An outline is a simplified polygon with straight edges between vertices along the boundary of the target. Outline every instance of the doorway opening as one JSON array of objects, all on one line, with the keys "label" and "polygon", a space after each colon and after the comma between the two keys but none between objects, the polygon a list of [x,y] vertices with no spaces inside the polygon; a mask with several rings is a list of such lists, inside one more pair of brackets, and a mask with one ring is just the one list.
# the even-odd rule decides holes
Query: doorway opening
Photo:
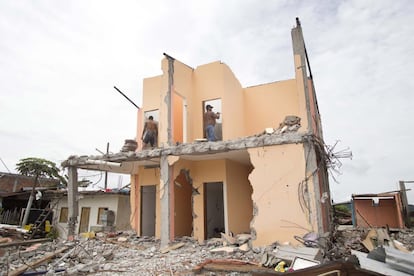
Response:
[{"label": "doorway opening", "polygon": [[225,233],[225,216],[224,203],[223,182],[212,182],[208,183],[204,183],[204,201],[205,215],[204,219],[205,231],[205,239],[208,239],[217,237],[221,237],[220,233],[222,232]]},{"label": "doorway opening", "polygon": [[[159,134],[159,110],[157,109],[155,110],[145,111],[144,114],[144,126],[149,119],[152,115],[152,117],[154,121],[157,126],[158,130],[158,132]],[[158,134],[157,135],[155,138],[154,146],[157,147],[158,147]],[[144,148],[148,147],[148,145],[144,143],[143,145],[143,149]],[[144,137],[145,137],[145,134],[141,135]]]},{"label": "doorway opening", "polygon": [[141,209],[140,207],[141,213],[141,224],[140,230],[141,236],[155,236],[156,209],[156,185],[150,185],[148,186],[141,186]]},{"label": "doorway opening", "polygon": [[80,222],[79,229],[79,233],[89,232],[89,225],[90,211],[90,207],[82,207],[81,212]]},{"label": "doorway opening", "polygon": [[191,236],[193,231],[193,220],[192,197],[192,182],[188,170],[182,169],[179,175],[175,178],[174,183],[174,214],[175,218],[174,227],[174,231],[175,237]]},{"label": "doorway opening", "polygon": [[[220,113],[220,117],[216,120],[216,124],[214,128],[214,133],[217,141],[221,141],[223,140],[222,129],[223,116],[222,111],[222,103],[221,99],[210,99],[212,100],[207,100],[203,102],[203,115],[206,111],[206,109],[207,105],[211,105],[213,107],[212,111],[215,113],[219,112]],[[206,130],[206,125],[203,125],[203,137],[207,139]]]}]

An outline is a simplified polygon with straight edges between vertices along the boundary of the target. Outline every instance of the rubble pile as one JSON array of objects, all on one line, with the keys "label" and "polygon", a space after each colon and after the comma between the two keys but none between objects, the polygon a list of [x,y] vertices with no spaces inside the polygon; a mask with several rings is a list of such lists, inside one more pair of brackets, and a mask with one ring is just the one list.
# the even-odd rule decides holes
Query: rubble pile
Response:
[{"label": "rubble pile", "polygon": [[[263,247],[251,247],[251,236],[247,234],[241,234],[233,236],[222,233],[220,238],[212,238],[201,244],[191,237],[183,237],[176,240],[166,247],[161,247],[160,240],[150,237],[141,237],[132,232],[102,233],[89,233],[83,234],[74,241],[59,240],[49,241],[41,240],[26,241],[17,243],[8,239],[0,243],[0,275],[19,275],[36,271],[40,274],[53,275],[193,275],[197,274],[206,275],[251,275],[251,271],[262,271],[270,274],[276,271],[287,271],[297,257],[307,262],[312,261],[315,265],[322,264],[334,260],[348,260],[351,256],[351,251],[370,252],[365,246],[397,239],[401,247],[410,252],[414,249],[414,230],[406,229],[400,229],[396,231],[384,231],[380,229],[351,228],[336,231],[332,237],[332,243],[330,248],[319,248],[276,243]],[[243,264],[250,267],[226,273],[217,269],[221,265],[230,263],[234,269],[239,269]],[[14,246],[4,244],[13,242],[20,245]],[[385,232],[390,234],[383,238]]]},{"label": "rubble pile", "polygon": [[1,276],[18,269],[23,265],[33,263],[48,253],[54,252],[60,248],[68,247],[66,251],[58,254],[54,260],[36,267],[36,271],[48,272],[50,276],[62,273],[73,275],[83,274],[104,275],[173,275],[189,275],[197,265],[209,259],[226,258],[230,257],[235,259],[248,261],[257,259],[257,254],[252,251],[243,251],[234,247],[231,253],[225,250],[214,250],[223,247],[223,241],[219,239],[210,239],[204,244],[200,244],[195,240],[189,237],[180,238],[166,248],[161,248],[159,240],[152,237],[140,237],[131,232],[111,233],[107,234],[97,233],[95,237],[84,237],[75,242],[62,241],[49,242],[38,244],[28,250],[21,248],[2,248],[0,260]]}]

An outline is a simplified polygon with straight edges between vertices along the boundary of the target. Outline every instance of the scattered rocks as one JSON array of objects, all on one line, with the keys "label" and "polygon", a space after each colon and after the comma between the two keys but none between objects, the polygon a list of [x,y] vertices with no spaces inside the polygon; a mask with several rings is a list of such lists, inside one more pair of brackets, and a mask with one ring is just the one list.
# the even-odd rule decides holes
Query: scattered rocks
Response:
[{"label": "scattered rocks", "polygon": [[[98,275],[194,275],[193,269],[208,260],[228,259],[260,264],[265,268],[273,269],[282,260],[280,248],[285,248],[289,246],[276,243],[263,247],[252,247],[250,242],[251,236],[247,234],[234,235],[225,235],[221,238],[210,239],[201,243],[190,237],[183,237],[176,240],[167,247],[161,248],[160,240],[150,237],[140,237],[132,232],[106,234],[97,236],[93,238],[72,242],[62,241],[46,242],[29,252],[37,252],[32,256],[24,256],[20,253],[26,250],[23,246],[7,248],[8,252],[0,258],[0,275],[5,275],[9,272],[18,268],[62,247],[70,247],[66,251],[61,253],[47,263],[35,269],[49,271],[47,275],[76,275],[81,274]],[[366,248],[361,243],[367,236],[369,229],[357,228],[353,229],[338,230],[333,233],[327,248],[321,248],[321,262],[328,260],[343,260],[349,258],[352,250],[367,252]],[[390,238],[398,240],[408,250],[412,251],[414,246],[414,230],[408,230],[390,231]],[[247,275],[242,273],[232,272],[232,274],[203,274],[206,275]],[[307,253],[309,248],[301,248],[300,252]]]}]

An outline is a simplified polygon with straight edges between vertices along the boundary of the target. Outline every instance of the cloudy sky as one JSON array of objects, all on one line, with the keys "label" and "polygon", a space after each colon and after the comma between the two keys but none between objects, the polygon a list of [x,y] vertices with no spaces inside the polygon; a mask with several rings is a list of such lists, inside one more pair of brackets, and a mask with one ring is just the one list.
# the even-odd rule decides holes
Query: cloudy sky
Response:
[{"label": "cloudy sky", "polygon": [[[335,202],[349,200],[352,193],[374,193],[397,190],[399,180],[414,180],[414,68],[414,3],[410,0],[354,0],[298,1],[294,0],[164,1],[12,1],[0,0],[0,159],[0,172],[15,171],[15,164],[23,157],[40,157],[59,163],[71,155],[97,155],[96,148],[104,152],[109,141],[111,152],[119,152],[125,139],[135,138],[136,122],[136,108],[112,88],[116,86],[138,104],[142,103],[142,78],[161,74],[160,62],[165,52],[192,67],[219,60],[229,65],[243,86],[247,86],[293,78],[294,72],[290,32],[297,16],[301,20],[316,87],[326,144],[333,145],[339,141],[336,150],[350,149],[354,158],[342,160],[341,175],[335,174],[336,182],[331,179],[331,191]],[[129,183],[125,177],[117,182]],[[414,189],[414,184],[407,184],[408,188]],[[413,190],[409,200],[414,201]]]}]

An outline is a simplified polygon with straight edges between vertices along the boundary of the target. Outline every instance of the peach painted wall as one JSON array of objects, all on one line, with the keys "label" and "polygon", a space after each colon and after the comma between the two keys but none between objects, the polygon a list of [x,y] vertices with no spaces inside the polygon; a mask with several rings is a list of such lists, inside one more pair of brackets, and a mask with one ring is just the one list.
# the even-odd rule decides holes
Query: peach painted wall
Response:
[{"label": "peach painted wall", "polygon": [[[194,103],[193,82],[193,68],[192,68],[177,60],[174,60],[174,92],[176,93],[186,101],[187,106],[187,110],[182,110],[187,113],[187,141],[192,141],[192,135],[193,131],[191,127],[195,116],[192,116],[195,107],[199,107]],[[176,121],[174,119],[174,124]]]},{"label": "peach painted wall", "polygon": [[[280,81],[267,84],[249,87],[244,89],[245,101],[245,122],[246,128],[245,135],[253,135],[261,132],[268,127],[277,128],[287,115],[295,115],[300,117],[302,115],[299,111],[297,87],[296,86],[296,82],[293,78],[293,80]],[[301,127],[299,131],[303,130]]]},{"label": "peach painted wall", "polygon": [[144,125],[144,121],[145,121],[143,112],[142,109],[142,108],[137,111],[137,131],[136,135],[137,147],[137,151],[141,149],[142,149],[143,143],[143,142],[141,139]]},{"label": "peach painted wall", "polygon": [[251,198],[253,190],[248,180],[248,176],[251,170],[251,166],[244,165],[230,160],[226,160],[226,172],[227,176],[226,180],[227,196],[227,200],[228,230],[235,234],[244,233],[250,233],[250,223],[253,217],[253,206]]},{"label": "peach painted wall", "polygon": [[231,70],[227,65],[222,63],[223,71],[223,79],[224,93],[222,97],[222,118],[223,140],[239,138],[240,137],[246,136],[245,127],[245,118],[247,115],[245,109],[245,100],[242,87],[240,83]]},{"label": "peach painted wall", "polygon": [[173,112],[173,127],[172,125],[173,133],[173,143],[176,144],[176,142],[182,143],[183,141],[183,100],[177,93],[173,93],[173,106],[172,104]]},{"label": "peach painted wall", "polygon": [[[173,103],[173,116],[178,112],[186,112],[187,118],[187,141],[190,142],[203,136],[202,121],[204,111],[202,104],[204,100],[221,99],[222,103],[223,135],[223,140],[233,139],[256,134],[261,132],[267,127],[277,128],[287,115],[295,115],[300,117],[302,125],[300,131],[305,131],[307,127],[306,101],[304,91],[304,83],[300,68],[296,70],[296,79],[287,80],[244,88],[227,65],[219,61],[202,65],[194,69],[174,59],[174,82],[172,93],[176,93],[186,100],[187,110],[179,110],[177,105]],[[160,108],[160,120],[159,124],[160,132],[160,142],[167,141],[167,133],[166,128],[168,124],[168,110],[164,100],[168,89],[168,60],[164,58],[162,62],[163,75],[144,79],[144,101],[143,112]],[[300,62],[300,56],[295,56],[295,64]],[[173,102],[178,99],[173,95]],[[173,118],[173,124],[177,122]],[[182,121],[180,116],[178,120]]]},{"label": "peach painted wall", "polygon": [[142,108],[144,112],[156,109],[159,109],[161,99],[160,97],[160,93],[162,85],[162,76],[154,76],[156,77],[145,78],[143,81],[143,104]]},{"label": "peach painted wall", "polygon": [[[310,231],[317,231],[317,221],[315,216],[301,209],[300,199],[305,199],[310,204],[312,210],[314,203],[305,195],[302,196],[298,191],[298,186],[305,178],[304,149],[302,144],[287,144],[261,148],[253,148],[248,150],[252,164],[255,167],[249,177],[250,182],[253,188],[252,200],[257,207],[257,213],[253,218],[252,227],[257,235],[256,240],[253,241],[254,246],[258,246],[267,245],[273,242],[290,242],[293,244],[299,244],[293,237],[296,235],[301,237],[309,231],[297,227],[297,224]],[[310,179],[308,182],[310,188],[313,184]],[[314,196],[311,191],[309,197],[313,198]]]},{"label": "peach painted wall", "polygon": [[202,102],[208,100],[221,98],[224,93],[223,80],[223,68],[221,62],[214,62],[212,63],[206,64],[199,66],[194,70],[193,79],[194,97],[192,105],[192,111],[191,116],[194,118],[192,122],[191,127],[193,130],[192,136],[189,141],[193,141],[194,139],[203,137],[203,116],[204,112]]}]

